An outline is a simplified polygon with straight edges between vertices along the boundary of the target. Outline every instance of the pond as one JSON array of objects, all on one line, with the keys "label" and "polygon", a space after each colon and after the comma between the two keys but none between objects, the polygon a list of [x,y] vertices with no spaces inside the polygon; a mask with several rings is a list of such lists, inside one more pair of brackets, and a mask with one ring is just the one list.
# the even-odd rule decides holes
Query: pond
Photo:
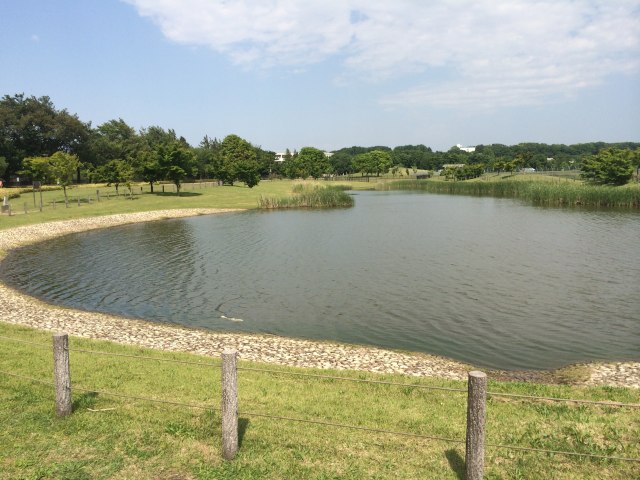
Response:
[{"label": "pond", "polygon": [[264,333],[323,340],[332,340],[438,354],[484,367],[508,369],[548,369],[582,361],[640,359],[640,214],[636,211],[539,208],[508,199],[398,192],[360,192],[352,209],[326,210],[257,211],[138,224],[67,236],[12,252],[2,264],[2,281],[51,303],[207,329]]}]

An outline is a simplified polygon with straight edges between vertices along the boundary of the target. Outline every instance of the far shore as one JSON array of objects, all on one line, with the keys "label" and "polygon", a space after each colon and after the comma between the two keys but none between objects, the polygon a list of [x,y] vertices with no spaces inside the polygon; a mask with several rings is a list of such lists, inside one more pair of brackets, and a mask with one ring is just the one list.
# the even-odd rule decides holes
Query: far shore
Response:
[{"label": "far shore", "polygon": [[[441,357],[418,353],[411,353],[333,342],[321,342],[268,335],[220,332],[189,328],[50,305],[0,283],[0,321],[52,331],[64,331],[70,335],[173,351],[188,352],[217,357],[226,348],[237,348],[241,359],[297,367],[346,370],[358,370],[382,373],[398,373],[407,375],[453,379],[464,379],[473,366]],[[191,216],[229,213],[243,211],[239,209],[194,208],[120,214],[44,223],[0,230],[0,261],[12,249],[64,235],[125,224]],[[530,381],[544,383],[568,383],[580,385],[601,385],[640,388],[640,362],[611,362],[574,365],[555,371],[487,371],[492,379]]]}]

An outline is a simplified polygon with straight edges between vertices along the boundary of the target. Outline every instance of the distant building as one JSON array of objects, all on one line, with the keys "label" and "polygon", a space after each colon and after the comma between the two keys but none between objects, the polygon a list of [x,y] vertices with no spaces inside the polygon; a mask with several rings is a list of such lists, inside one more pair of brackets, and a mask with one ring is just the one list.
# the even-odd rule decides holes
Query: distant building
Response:
[{"label": "distant building", "polygon": [[475,146],[471,147],[464,147],[460,144],[456,144],[456,147],[462,151],[469,153],[471,153],[475,152],[476,147]]},{"label": "distant building", "polygon": [[[280,163],[285,161],[286,157],[286,152],[279,152],[275,153],[275,162],[276,162]],[[324,155],[328,158],[332,156],[334,154],[331,152],[323,151]],[[290,151],[290,155],[294,155],[291,153]]]}]

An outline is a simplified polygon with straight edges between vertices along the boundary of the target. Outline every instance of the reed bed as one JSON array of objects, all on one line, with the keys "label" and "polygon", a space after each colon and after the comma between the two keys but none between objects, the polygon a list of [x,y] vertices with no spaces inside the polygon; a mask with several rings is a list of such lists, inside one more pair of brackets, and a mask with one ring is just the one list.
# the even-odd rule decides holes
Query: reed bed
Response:
[{"label": "reed bed", "polygon": [[285,197],[269,197],[261,196],[259,200],[259,207],[265,209],[296,208],[341,208],[353,206],[354,202],[353,198],[344,191],[342,187],[330,186],[324,186],[304,184],[295,184],[292,189],[293,195]]},{"label": "reed bed", "polygon": [[533,180],[521,181],[512,180],[482,181],[461,181],[457,182],[445,181],[403,180],[380,185],[378,188],[385,190],[420,190],[435,193],[457,194],[517,198],[539,205],[560,206],[624,207],[631,208],[640,208],[640,187],[636,185],[630,185],[618,187],[608,186],[598,186],[574,182],[545,182]]}]

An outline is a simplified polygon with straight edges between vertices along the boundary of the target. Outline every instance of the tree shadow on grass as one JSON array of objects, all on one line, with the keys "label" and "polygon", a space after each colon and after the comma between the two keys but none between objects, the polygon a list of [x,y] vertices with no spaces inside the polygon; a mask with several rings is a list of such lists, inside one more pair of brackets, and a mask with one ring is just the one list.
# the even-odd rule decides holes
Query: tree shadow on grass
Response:
[{"label": "tree shadow on grass", "polygon": [[202,194],[203,193],[193,192],[189,191],[189,192],[182,191],[179,195],[175,192],[154,192],[153,195],[163,197],[188,197],[201,196]]},{"label": "tree shadow on grass", "polygon": [[244,436],[250,422],[249,419],[245,418],[239,418],[238,421],[238,447],[240,448],[242,445]]},{"label": "tree shadow on grass", "polygon": [[98,397],[98,392],[85,392],[75,397],[75,398],[72,402],[72,411],[77,411],[78,409],[89,408],[95,405]]},{"label": "tree shadow on grass", "polygon": [[459,480],[464,480],[465,476],[465,462],[456,449],[450,449],[445,452],[445,455],[453,472],[456,474]]}]

